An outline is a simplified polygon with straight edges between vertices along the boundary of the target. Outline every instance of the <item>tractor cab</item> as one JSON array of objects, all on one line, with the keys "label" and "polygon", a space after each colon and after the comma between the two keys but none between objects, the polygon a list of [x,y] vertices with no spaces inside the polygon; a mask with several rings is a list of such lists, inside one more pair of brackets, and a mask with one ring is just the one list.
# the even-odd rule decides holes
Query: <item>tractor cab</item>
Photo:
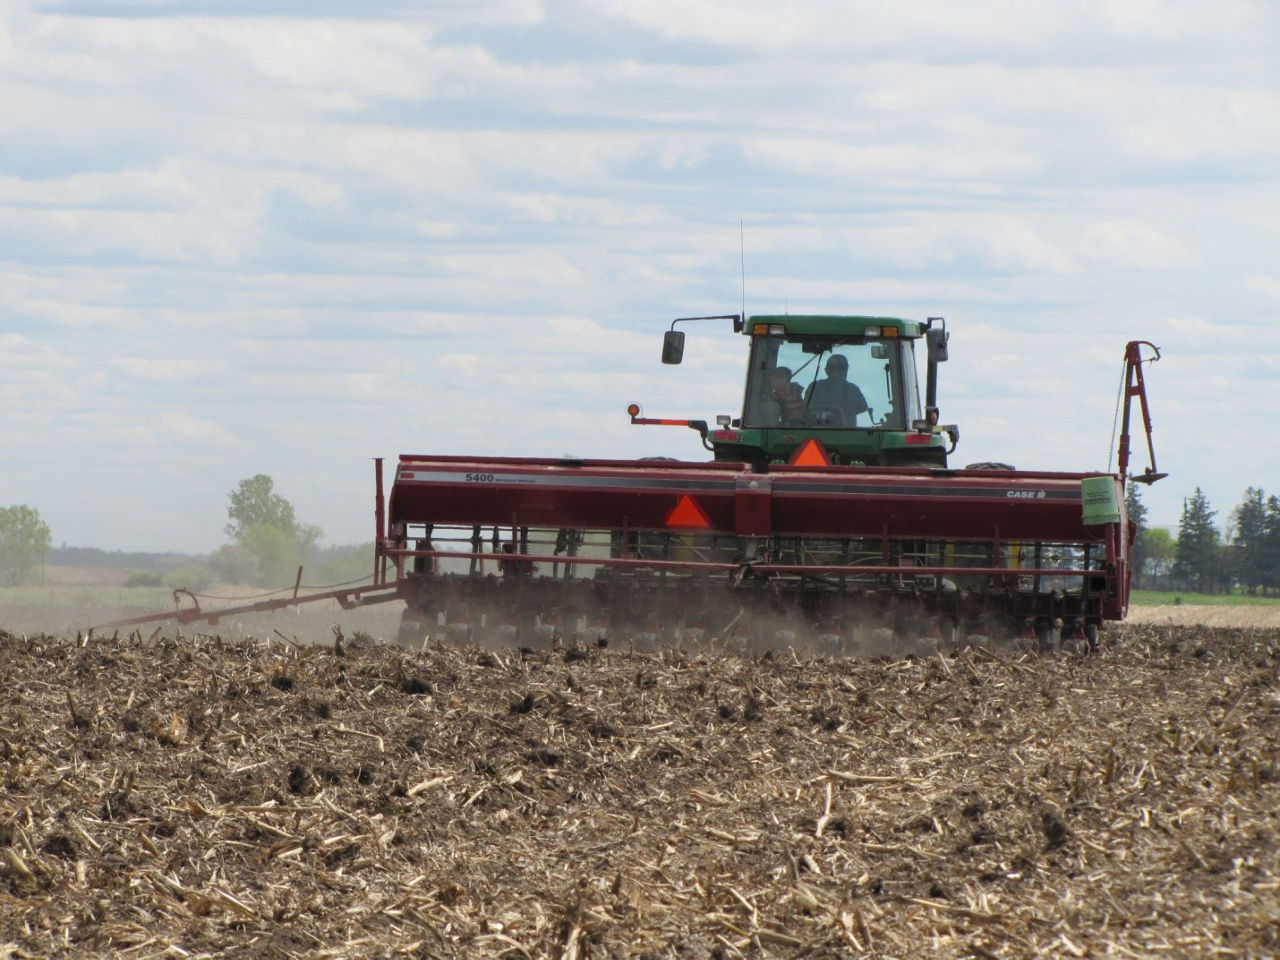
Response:
[{"label": "tractor cab", "polygon": [[[956,426],[939,426],[936,400],[937,364],[945,360],[948,335],[940,317],[921,322],[864,316],[787,315],[685,319],[733,319],[735,330],[751,339],[742,416],[718,418],[718,429],[707,431],[703,421],[651,421],[684,424],[701,429],[716,460],[748,462],[763,470],[771,463],[792,461],[802,446],[812,451],[811,439],[818,441],[828,462],[855,465],[924,466],[943,468],[959,437]],[[675,330],[676,320],[664,341],[663,362],[679,364],[683,353],[683,332]],[[915,355],[917,341],[924,341],[927,364],[926,398],[922,407]]]},{"label": "tractor cab", "polygon": [[868,339],[865,335],[814,336],[802,334],[753,337],[741,425],[762,430],[778,427],[906,429],[909,421],[921,419],[911,340],[897,338],[895,330],[893,337]]}]

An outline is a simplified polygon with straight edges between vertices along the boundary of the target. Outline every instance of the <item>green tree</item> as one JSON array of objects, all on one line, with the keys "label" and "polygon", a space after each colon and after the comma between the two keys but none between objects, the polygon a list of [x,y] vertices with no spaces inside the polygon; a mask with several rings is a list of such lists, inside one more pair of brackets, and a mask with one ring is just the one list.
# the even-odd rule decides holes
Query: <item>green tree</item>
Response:
[{"label": "green tree", "polygon": [[371,541],[364,544],[313,548],[305,557],[308,581],[312,583],[336,584],[349,582],[368,577],[374,569],[375,544]]},{"label": "green tree", "polygon": [[1126,510],[1130,522],[1136,527],[1135,540],[1133,545],[1130,567],[1133,573],[1134,587],[1140,589],[1143,585],[1143,576],[1146,560],[1143,535],[1146,529],[1147,510],[1138,493],[1136,483],[1128,482],[1125,496]]},{"label": "green tree", "polygon": [[238,540],[249,530],[258,526],[271,526],[291,535],[297,525],[294,509],[287,499],[273,491],[274,483],[269,475],[259,474],[241,481],[229,495],[228,515],[230,520],[225,529],[228,534]]},{"label": "green tree", "polygon": [[1213,592],[1220,579],[1220,536],[1213,524],[1215,512],[1198,486],[1190,499],[1185,501],[1179,525],[1174,566],[1174,579],[1178,588],[1206,593]]},{"label": "green tree", "polygon": [[1267,498],[1264,513],[1262,542],[1258,557],[1258,562],[1260,569],[1260,585],[1263,592],[1280,590],[1280,497],[1272,495]]},{"label": "green tree", "polygon": [[[318,526],[298,522],[293,507],[286,498],[275,492],[273,478],[263,473],[241,481],[229,496],[227,533],[256,560],[256,577],[259,582],[273,585],[292,580],[301,557],[312,548],[323,532]],[[240,572],[246,569],[244,563],[233,564]]]},{"label": "green tree", "polygon": [[238,542],[256,558],[258,566],[257,572],[262,584],[279,585],[294,582],[297,569],[301,564],[302,553],[297,542],[281,529],[265,524],[246,529]]},{"label": "green tree", "polygon": [[1245,492],[1243,501],[1232,511],[1232,541],[1231,573],[1249,594],[1256,594],[1265,579],[1264,557],[1267,551],[1267,512],[1262,489],[1249,487]]},{"label": "green tree", "polygon": [[1156,589],[1167,587],[1169,578],[1176,555],[1176,544],[1172,535],[1168,530],[1160,527],[1153,527],[1143,531],[1141,535],[1143,561],[1145,569],[1144,573],[1151,588]]},{"label": "green tree", "polygon": [[37,510],[25,505],[17,505],[0,509],[0,582],[15,584],[24,583],[36,569],[42,568],[51,545],[51,535],[49,527],[41,519]]},{"label": "green tree", "polygon": [[251,584],[261,582],[260,565],[257,557],[241,543],[224,545],[208,557],[208,564],[221,582],[232,584]]}]

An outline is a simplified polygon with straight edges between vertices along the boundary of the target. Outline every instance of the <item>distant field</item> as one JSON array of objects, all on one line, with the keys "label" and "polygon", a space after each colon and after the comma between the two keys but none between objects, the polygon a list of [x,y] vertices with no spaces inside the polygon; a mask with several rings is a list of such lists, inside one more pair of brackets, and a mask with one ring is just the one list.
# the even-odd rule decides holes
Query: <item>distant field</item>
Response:
[{"label": "distant field", "polygon": [[1235,595],[1179,594],[1148,591],[1134,591],[1128,621],[1136,623],[1165,624],[1184,626],[1196,625],[1209,627],[1258,628],[1280,628],[1280,599]]},{"label": "distant field", "polygon": [[60,584],[48,582],[43,586],[0,587],[0,629],[23,633],[43,632],[52,633],[73,633],[107,619],[112,619],[150,610],[161,611],[173,608],[172,589],[162,587],[125,588],[121,586],[82,584]]},{"label": "distant field", "polygon": [[[124,587],[130,571],[83,567],[48,567],[42,585],[0,588],[0,630],[21,634],[71,635],[115,620],[175,610],[173,587]],[[393,640],[404,604],[391,603],[356,611],[343,611],[335,600],[294,608],[224,620],[216,628],[204,621],[182,627],[182,633],[220,632],[232,635],[266,636],[278,632],[284,636],[316,642],[332,640],[334,626],[349,634],[359,631],[377,639]],[[250,602],[265,592],[252,587],[213,585],[196,591],[202,609],[210,610],[236,602]],[[173,632],[173,621],[163,623],[165,632]],[[190,601],[183,597],[183,607],[189,609]],[[147,634],[155,627],[138,627]],[[222,602],[207,597],[227,598]]]},{"label": "distant field", "polygon": [[46,586],[101,586],[116,587],[123,586],[132,574],[128,569],[97,567],[49,566],[43,570],[42,583]]},{"label": "distant field", "polygon": [[1222,606],[1244,606],[1280,608],[1280,597],[1251,596],[1242,594],[1206,594],[1196,593],[1134,590],[1131,595],[1131,602],[1136,605],[1153,606],[1201,605]]}]

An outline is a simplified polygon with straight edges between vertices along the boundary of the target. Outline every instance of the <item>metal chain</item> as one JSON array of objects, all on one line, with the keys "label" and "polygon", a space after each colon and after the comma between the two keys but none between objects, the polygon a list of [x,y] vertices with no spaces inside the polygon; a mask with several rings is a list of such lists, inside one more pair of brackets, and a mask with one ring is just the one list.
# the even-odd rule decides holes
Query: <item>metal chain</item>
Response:
[{"label": "metal chain", "polygon": [[1108,452],[1107,473],[1111,473],[1112,461],[1115,454],[1120,408],[1126,384],[1128,369],[1127,357],[1123,365],[1116,397],[1115,408],[1113,414],[1113,425],[1111,439]]}]

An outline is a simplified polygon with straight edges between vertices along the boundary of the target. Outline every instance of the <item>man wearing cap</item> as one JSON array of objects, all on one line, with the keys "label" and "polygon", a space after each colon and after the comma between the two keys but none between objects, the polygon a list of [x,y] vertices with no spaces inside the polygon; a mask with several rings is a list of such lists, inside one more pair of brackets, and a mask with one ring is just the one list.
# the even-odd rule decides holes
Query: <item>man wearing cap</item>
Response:
[{"label": "man wearing cap", "polygon": [[826,378],[812,383],[806,393],[805,400],[808,413],[821,416],[823,408],[834,408],[841,412],[844,421],[830,425],[854,427],[858,415],[869,410],[864,394],[857,386],[848,380],[848,359],[840,354],[832,354],[825,366]]}]

